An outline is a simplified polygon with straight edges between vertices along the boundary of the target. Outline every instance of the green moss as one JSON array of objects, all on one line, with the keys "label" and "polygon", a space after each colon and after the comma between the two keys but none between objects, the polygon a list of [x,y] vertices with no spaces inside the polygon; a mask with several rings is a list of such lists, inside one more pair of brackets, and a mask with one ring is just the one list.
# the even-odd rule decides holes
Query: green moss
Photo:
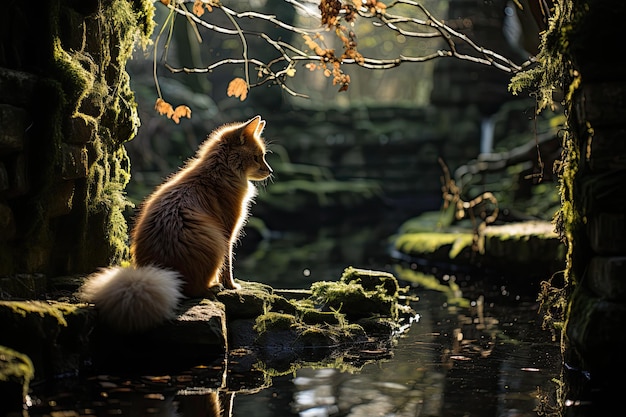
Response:
[{"label": "green moss", "polygon": [[298,312],[299,316],[303,323],[310,325],[327,324],[333,325],[337,325],[341,326],[346,324],[344,315],[337,312],[331,311],[330,312],[320,311],[314,308],[300,308]]},{"label": "green moss", "polygon": [[5,382],[12,382],[22,384],[22,398],[26,398],[29,390],[29,385],[33,378],[35,371],[32,362],[28,356],[4,346],[0,346],[0,381]]},{"label": "green moss", "polygon": [[54,318],[62,327],[67,327],[67,323],[66,316],[74,314],[78,312],[83,308],[83,304],[77,304],[58,302],[30,301],[0,301],[0,307],[6,308],[14,314],[23,317],[31,314],[35,314],[41,317],[49,316]]},{"label": "green moss", "polygon": [[548,29],[542,33],[540,51],[536,57],[537,65],[528,70],[519,73],[512,78],[509,88],[515,95],[526,89],[530,89],[536,95],[539,110],[554,107],[553,95],[560,90],[567,91],[571,82],[571,78],[574,73],[573,64],[568,51],[570,46],[569,37],[573,29],[582,16],[579,12],[583,7],[574,8],[573,3],[568,1],[554,3],[553,17],[550,21]]},{"label": "green moss", "polygon": [[268,331],[289,330],[297,326],[298,322],[294,315],[274,312],[269,312],[257,317],[253,329],[259,333],[264,333]]},{"label": "green moss", "polygon": [[360,371],[363,367],[366,361],[359,361],[356,363],[352,363],[344,356],[337,357],[333,356],[317,361],[312,361],[302,360],[295,362],[291,362],[286,369],[277,369],[269,366],[264,362],[259,362],[255,365],[255,369],[260,370],[263,374],[270,378],[288,375],[294,375],[297,370],[302,368],[315,369],[325,369],[330,368],[335,369],[341,373],[355,373]]},{"label": "green moss", "polygon": [[379,288],[374,290],[365,290],[361,284],[355,283],[321,281],[313,283],[311,287],[313,299],[322,306],[322,310],[329,310],[343,313],[349,319],[368,317],[374,315],[379,315],[391,318],[395,320],[398,316],[396,301],[395,296],[388,294],[383,290]]},{"label": "green moss", "polygon": [[380,271],[359,269],[351,266],[345,269],[339,281],[349,284],[353,283],[361,285],[365,290],[382,292],[385,296],[397,297],[399,289],[397,279],[390,273]]},{"label": "green moss", "polygon": [[469,232],[461,233],[445,233],[427,232],[425,233],[413,233],[401,235],[396,239],[394,245],[396,249],[404,253],[417,256],[424,255],[431,258],[442,259],[456,259],[462,254],[468,256],[472,251],[472,247],[474,243],[474,234]]}]

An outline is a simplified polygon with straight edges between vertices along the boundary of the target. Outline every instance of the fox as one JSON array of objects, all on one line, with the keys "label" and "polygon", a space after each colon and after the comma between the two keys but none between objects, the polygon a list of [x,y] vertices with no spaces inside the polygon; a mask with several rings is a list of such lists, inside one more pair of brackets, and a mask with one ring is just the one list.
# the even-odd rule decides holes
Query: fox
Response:
[{"label": "fox", "polygon": [[257,190],[252,181],[264,181],[274,172],[266,160],[266,145],[262,135],[266,123],[259,115],[245,122],[225,124],[213,131],[199,147],[195,156],[187,160],[179,170],[164,181],[141,204],[130,234],[130,265],[105,268],[88,276],[78,291],[79,300],[94,304],[102,320],[116,330],[126,333],[145,331],[175,317],[175,311],[182,299],[205,297],[221,289],[237,290],[241,288],[233,277],[233,248],[238,240]]}]

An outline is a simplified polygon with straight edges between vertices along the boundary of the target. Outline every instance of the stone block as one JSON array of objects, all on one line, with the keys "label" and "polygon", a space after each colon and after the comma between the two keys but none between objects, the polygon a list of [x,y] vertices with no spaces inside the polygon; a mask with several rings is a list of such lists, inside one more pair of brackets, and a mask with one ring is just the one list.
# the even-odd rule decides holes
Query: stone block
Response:
[{"label": "stone block", "polygon": [[626,253],[626,216],[622,213],[600,213],[596,215],[588,217],[588,233],[591,246],[594,252],[600,255],[621,254]]},{"label": "stone block", "polygon": [[27,158],[24,153],[20,153],[14,156],[11,166],[7,166],[9,180],[10,184],[7,192],[11,197],[15,197],[24,195],[29,191],[30,187],[27,165]]},{"label": "stone block", "polygon": [[0,104],[0,153],[8,153],[22,150],[24,146],[24,138],[27,125],[27,112],[23,109],[5,104]]},{"label": "stone block", "polygon": [[585,278],[587,285],[591,291],[599,296],[608,300],[615,300],[626,301],[626,256],[606,257],[600,257],[596,256],[591,259]]},{"label": "stone block", "polygon": [[64,135],[64,140],[66,143],[85,144],[93,140],[98,128],[98,121],[93,117],[82,115],[79,117],[72,117],[69,121],[69,130],[68,134]]},{"label": "stone block", "polygon": [[53,218],[68,214],[70,213],[72,209],[75,189],[74,181],[61,181],[53,185],[48,200],[45,205],[47,212],[47,218]]},{"label": "stone block", "polygon": [[491,225],[486,227],[483,233],[484,244],[484,253],[490,257],[502,260],[503,264],[530,265],[560,260],[564,260],[565,249],[554,230],[554,226],[550,222],[542,221],[527,221],[502,225]]},{"label": "stone block", "polygon": [[61,177],[65,180],[81,178],[86,178],[88,171],[88,155],[86,147],[63,144],[61,148],[62,159],[61,172]]},{"label": "stone block", "polygon": [[222,303],[196,299],[186,301],[179,306],[176,319],[142,333],[125,334],[119,333],[103,325],[98,326],[94,334],[94,363],[97,368],[109,370],[130,370],[136,371],[149,370],[154,373],[156,369],[164,371],[174,368],[183,369],[212,361],[225,355],[228,348],[225,311]]},{"label": "stone block", "polygon": [[232,291],[228,290],[220,292],[217,296],[219,301],[225,305],[226,313],[229,320],[240,318],[254,318],[264,313],[270,307],[270,294],[262,295],[257,291],[252,291],[247,288],[245,288],[239,291]]},{"label": "stone block", "polygon": [[38,77],[32,74],[24,72],[11,70],[6,68],[0,68],[0,102],[13,105],[19,107],[25,107],[29,105],[35,92],[38,81]]},{"label": "stone block", "polygon": [[625,87],[623,82],[606,82],[592,83],[588,82],[583,85],[584,100],[581,100],[582,104],[577,110],[579,111],[578,120],[584,120],[590,122],[595,129],[600,126],[615,125],[619,125],[623,123],[623,118],[626,111],[626,102],[624,98],[626,95]]},{"label": "stone block", "polygon": [[8,190],[10,187],[10,180],[9,178],[7,169],[4,163],[0,162],[0,192]]},{"label": "stone block", "polygon": [[619,129],[597,129],[594,133],[593,137],[590,143],[589,167],[595,172],[602,172],[612,170],[622,170],[626,169],[626,129],[621,128]]},{"label": "stone block", "polygon": [[67,303],[48,301],[0,301],[0,345],[6,346],[28,356],[33,363],[36,379],[40,380],[64,373],[73,373],[82,368],[87,354],[88,347],[87,343],[93,320],[93,313],[83,305],[74,305]]},{"label": "stone block", "polygon": [[36,273],[31,274],[25,273],[1,277],[0,278],[0,287],[3,293],[11,298],[22,299],[35,299],[37,298],[46,291],[47,283],[47,278],[44,274]]},{"label": "stone block", "polygon": [[5,204],[0,203],[0,241],[4,241],[9,240],[15,237],[16,230],[16,226],[15,219],[13,212],[9,206]]},{"label": "stone block", "polygon": [[618,368],[620,361],[616,361],[622,354],[623,347],[626,342],[626,333],[623,329],[626,318],[626,307],[623,302],[614,302],[597,297],[579,286],[576,292],[572,295],[566,331],[569,343],[579,354],[584,363],[579,366],[592,374],[618,375],[625,370]]}]

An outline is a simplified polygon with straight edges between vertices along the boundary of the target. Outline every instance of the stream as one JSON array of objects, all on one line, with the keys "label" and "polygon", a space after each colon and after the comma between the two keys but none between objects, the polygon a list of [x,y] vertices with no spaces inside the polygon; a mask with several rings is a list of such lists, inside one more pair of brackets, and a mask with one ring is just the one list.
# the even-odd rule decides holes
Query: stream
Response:
[{"label": "stream", "polygon": [[447,274],[435,270],[443,285],[449,284],[453,294],[424,288],[408,280],[414,273],[415,265],[396,263],[378,247],[362,243],[378,241],[385,247],[386,240],[367,235],[366,228],[358,233],[322,227],[312,236],[278,234],[247,249],[245,241],[235,264],[236,276],[244,280],[260,280],[277,288],[307,288],[313,281],[338,279],[346,266],[391,271],[417,300],[410,303],[417,314],[394,339],[394,345],[389,354],[381,355],[372,352],[372,358],[335,366],[332,361],[321,364],[300,363],[283,372],[260,368],[247,374],[225,371],[225,363],[202,364],[174,375],[110,375],[66,376],[30,386],[28,416],[205,416],[241,417],[288,416],[314,417],[337,416],[537,416],[552,409],[562,362],[557,335],[543,328],[534,285],[508,285],[501,276],[495,281],[469,273]]}]

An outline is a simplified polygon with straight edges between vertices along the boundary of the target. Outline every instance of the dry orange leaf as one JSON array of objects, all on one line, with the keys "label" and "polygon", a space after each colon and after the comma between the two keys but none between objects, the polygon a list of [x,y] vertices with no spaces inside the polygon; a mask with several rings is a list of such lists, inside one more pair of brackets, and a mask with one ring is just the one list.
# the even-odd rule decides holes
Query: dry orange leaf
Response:
[{"label": "dry orange leaf", "polygon": [[239,97],[242,102],[246,99],[248,91],[248,86],[247,82],[243,79],[238,77],[231,80],[228,86],[227,92],[228,96]]},{"label": "dry orange leaf", "polygon": [[176,107],[176,108],[173,112],[171,118],[177,125],[179,122],[181,117],[184,117],[191,118],[191,110],[188,106],[182,105],[180,105]]},{"label": "dry orange leaf", "polygon": [[308,47],[313,50],[316,55],[324,55],[324,49],[319,46],[309,35],[303,35],[303,37],[307,46]]},{"label": "dry orange leaf", "polygon": [[209,13],[212,12],[212,7],[210,3],[212,3],[213,2],[208,2],[201,0],[195,0],[195,1],[193,5],[193,9],[192,9],[194,14],[199,17],[202,16],[205,12],[204,8],[206,7],[206,9]]},{"label": "dry orange leaf", "polygon": [[171,116],[174,112],[172,105],[168,103],[164,100],[161,98],[157,98],[155,105],[155,109],[158,113],[162,115],[166,115],[169,119]]},{"label": "dry orange leaf", "polygon": [[180,122],[180,118],[183,117],[191,118],[191,110],[188,106],[184,105],[178,105],[175,110],[172,105],[161,98],[157,98],[155,105],[155,109],[159,114],[164,115],[178,124]]}]

